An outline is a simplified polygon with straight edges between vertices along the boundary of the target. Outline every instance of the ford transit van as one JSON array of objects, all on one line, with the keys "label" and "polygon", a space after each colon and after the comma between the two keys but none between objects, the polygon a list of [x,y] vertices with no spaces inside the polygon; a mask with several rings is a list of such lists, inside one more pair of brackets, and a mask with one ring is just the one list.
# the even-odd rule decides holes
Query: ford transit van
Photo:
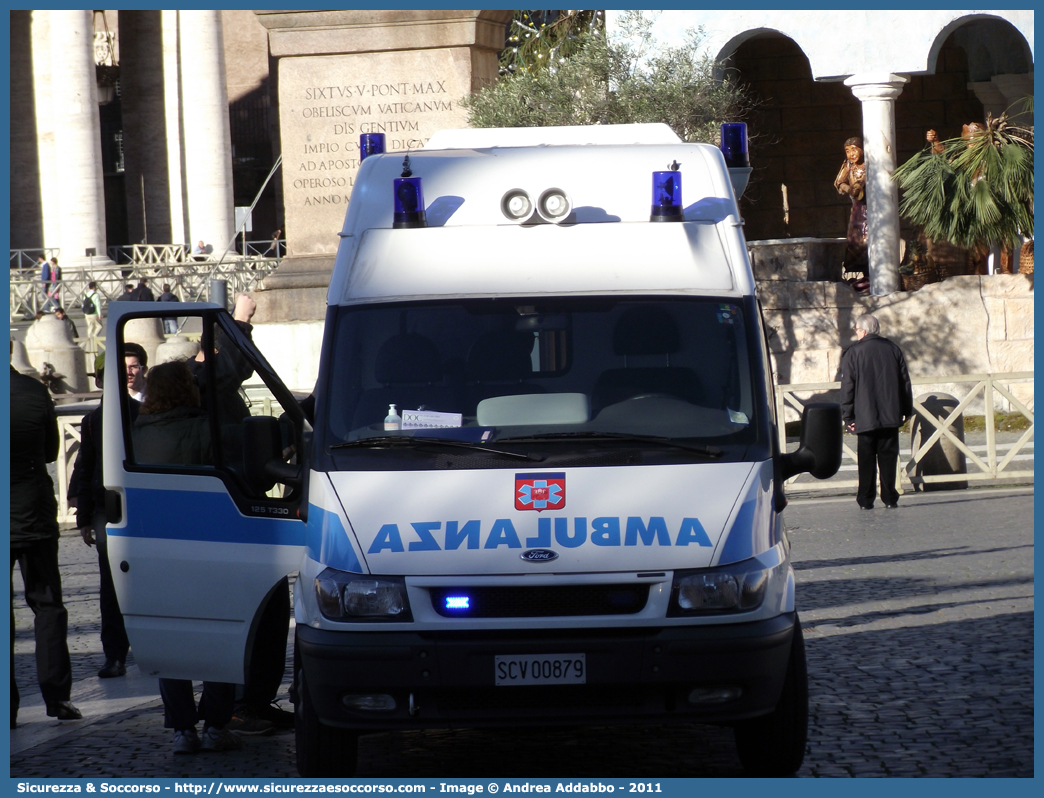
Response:
[{"label": "ford transit van", "polygon": [[[122,348],[128,318],[196,315],[202,328],[198,371],[211,451],[198,462],[152,462],[137,455],[121,369],[106,373],[105,478],[109,493],[109,556],[136,661],[149,674],[241,683],[253,653],[257,622],[281,579],[296,571],[293,694],[299,771],[306,776],[352,775],[359,734],[428,728],[649,723],[711,723],[734,727],[740,759],[751,774],[783,775],[800,767],[806,744],[808,678],[784,514],[784,480],[803,470],[825,479],[839,468],[841,425],[837,406],[815,403],[804,411],[802,447],[790,455],[777,437],[771,367],[764,326],[734,190],[745,183],[712,145],[682,143],[665,125],[596,128],[443,131],[418,151],[369,155],[358,172],[333,268],[313,409],[303,410],[241,325],[218,306],[116,303],[110,307],[109,347]],[[273,397],[272,415],[251,415],[234,399],[244,379],[264,381]]]}]

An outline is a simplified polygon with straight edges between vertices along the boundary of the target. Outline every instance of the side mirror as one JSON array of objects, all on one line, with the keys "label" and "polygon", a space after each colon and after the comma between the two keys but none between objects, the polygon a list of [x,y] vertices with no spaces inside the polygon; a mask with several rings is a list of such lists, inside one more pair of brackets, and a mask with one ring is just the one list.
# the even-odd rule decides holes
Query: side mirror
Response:
[{"label": "side mirror", "polygon": [[810,403],[804,407],[802,414],[802,429],[799,450],[781,456],[781,472],[783,481],[800,473],[807,472],[817,479],[826,479],[836,474],[840,466],[842,451],[842,421],[840,407],[837,403]]},{"label": "side mirror", "polygon": [[300,487],[302,466],[284,463],[282,455],[283,450],[280,423],[277,419],[269,416],[251,416],[243,419],[243,444],[245,477],[249,485],[260,493],[266,493],[278,482],[294,487]]}]

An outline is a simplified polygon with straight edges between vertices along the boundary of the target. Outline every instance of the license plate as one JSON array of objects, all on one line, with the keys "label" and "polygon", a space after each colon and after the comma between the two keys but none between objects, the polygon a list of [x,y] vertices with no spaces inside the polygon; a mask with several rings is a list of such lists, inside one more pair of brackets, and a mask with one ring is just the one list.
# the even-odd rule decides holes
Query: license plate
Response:
[{"label": "license plate", "polygon": [[586,665],[585,654],[524,655],[503,655],[495,656],[495,685],[500,686],[544,685],[555,684],[586,684]]}]

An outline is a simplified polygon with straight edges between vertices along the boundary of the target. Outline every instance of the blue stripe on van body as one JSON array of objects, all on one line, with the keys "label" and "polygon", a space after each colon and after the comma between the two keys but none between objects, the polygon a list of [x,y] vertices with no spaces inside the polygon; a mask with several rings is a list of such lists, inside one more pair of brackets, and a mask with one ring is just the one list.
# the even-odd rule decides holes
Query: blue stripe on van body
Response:
[{"label": "blue stripe on van body", "polygon": [[311,559],[321,564],[338,570],[357,573],[365,573],[338,514],[311,505],[309,509],[306,536],[307,553]]},{"label": "blue stripe on van body", "polygon": [[106,533],[113,536],[269,545],[304,546],[306,538],[306,525],[296,518],[280,518],[243,516],[227,493],[177,490],[156,490],[128,487],[125,491],[127,525],[123,527],[109,528]]},{"label": "blue stripe on van body", "polygon": [[109,528],[108,535],[140,538],[288,546],[307,546],[309,556],[321,564],[349,572],[364,573],[363,569],[338,515],[313,505],[309,507],[307,524],[293,518],[243,516],[227,493],[127,488],[126,495],[128,524],[123,528]]}]

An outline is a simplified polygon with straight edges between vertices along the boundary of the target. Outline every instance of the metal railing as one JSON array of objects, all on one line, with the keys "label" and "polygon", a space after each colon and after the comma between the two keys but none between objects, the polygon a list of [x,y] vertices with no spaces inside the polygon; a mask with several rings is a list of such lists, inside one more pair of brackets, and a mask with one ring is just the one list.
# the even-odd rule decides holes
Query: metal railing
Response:
[{"label": "metal railing", "polygon": [[[1006,387],[1013,383],[1033,382],[1034,371],[1015,372],[919,377],[910,379],[913,386],[928,385],[968,386],[966,393],[946,418],[940,420],[915,399],[914,410],[934,429],[903,464],[900,460],[899,480],[911,486],[922,486],[926,483],[993,481],[1001,479],[1033,479],[1034,471],[1010,469],[1015,458],[1034,437],[1034,414]],[[797,394],[818,395],[840,389],[840,382],[777,385],[776,392],[777,425],[781,442],[786,441],[785,420],[788,405],[800,415],[805,403]],[[914,472],[935,444],[944,439],[963,454],[969,464],[968,473],[935,475],[921,475]],[[977,455],[954,431],[953,425],[974,401],[983,401],[986,442],[985,459]],[[995,425],[995,411],[999,397],[1007,401],[1012,409],[1026,418],[1030,425],[1014,444],[1002,454],[998,450]],[[801,483],[801,489],[818,490],[858,487],[857,481],[824,480]],[[857,453],[843,441],[842,465],[857,463]],[[793,477],[787,484],[791,484],[799,478]],[[974,465],[979,471],[973,471],[969,466]]]},{"label": "metal railing", "polygon": [[[124,284],[136,284],[140,277],[147,277],[154,294],[158,296],[164,283],[171,284],[173,293],[184,301],[206,301],[209,279],[223,279],[227,281],[229,295],[252,290],[257,283],[277,268],[280,262],[279,258],[249,257],[237,257],[221,262],[217,260],[178,262],[125,264],[79,270],[63,269],[62,279],[52,286],[52,293],[56,288],[58,303],[69,310],[79,309],[88,283],[93,280],[97,283],[99,293],[108,301],[113,301],[124,292]],[[10,320],[31,319],[43,308],[45,300],[42,283],[35,267],[11,270],[10,295]]]},{"label": "metal railing", "polygon": [[19,269],[35,269],[38,277],[39,267],[36,260],[42,255],[49,260],[51,257],[60,256],[60,249],[56,248],[32,248],[28,249],[10,249],[10,265],[12,270]]},{"label": "metal railing", "polygon": [[[192,247],[184,244],[132,244],[108,246],[109,259],[118,264],[162,264],[216,261],[220,255],[215,252],[201,255],[192,253]],[[246,257],[257,256],[269,258],[282,258],[285,253],[285,240],[281,239],[274,243],[269,239],[258,241],[241,241],[237,239],[234,253],[230,253],[230,257]],[[12,266],[14,266],[14,255],[12,250]],[[26,250],[26,252],[39,252]]]}]

